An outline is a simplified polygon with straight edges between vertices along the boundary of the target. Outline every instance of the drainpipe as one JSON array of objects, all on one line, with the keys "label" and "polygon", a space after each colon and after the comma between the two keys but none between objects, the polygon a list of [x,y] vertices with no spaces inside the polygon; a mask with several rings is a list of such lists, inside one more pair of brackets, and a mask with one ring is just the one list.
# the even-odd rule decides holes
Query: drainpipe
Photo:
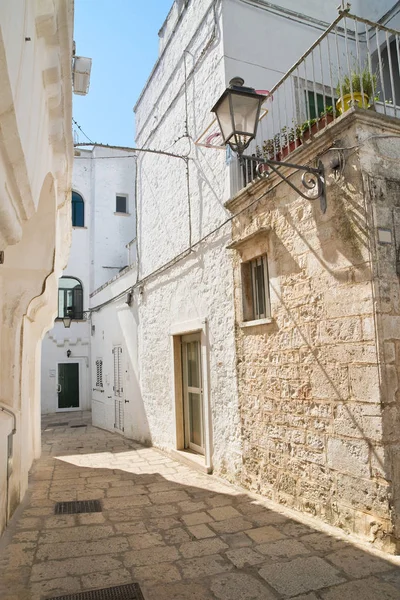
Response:
[{"label": "drainpipe", "polygon": [[6,457],[7,463],[6,470],[7,468],[6,485],[6,527],[8,524],[8,517],[9,495],[9,480],[11,476],[12,472],[12,461],[11,461],[13,454],[13,437],[16,433],[16,416],[14,412],[8,408],[4,406],[0,406],[0,411],[5,412],[13,417],[13,427],[12,431],[8,436],[7,449],[7,453]]}]

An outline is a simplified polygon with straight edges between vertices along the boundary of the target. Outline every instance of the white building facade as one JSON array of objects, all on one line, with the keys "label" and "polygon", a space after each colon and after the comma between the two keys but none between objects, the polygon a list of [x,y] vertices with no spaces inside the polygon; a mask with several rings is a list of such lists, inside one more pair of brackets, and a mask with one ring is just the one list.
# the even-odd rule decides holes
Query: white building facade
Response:
[{"label": "white building facade", "polygon": [[[91,399],[99,385],[102,370],[95,344],[91,344],[95,331],[89,310],[90,295],[94,288],[103,285],[122,269],[127,267],[129,259],[127,246],[135,235],[135,156],[130,152],[97,146],[90,149],[75,150],[72,184],[72,241],[69,261],[58,283],[58,311],[54,326],[46,335],[42,344],[42,376],[41,380],[42,414],[91,409]],[[70,327],[66,328],[63,320],[66,316]]]},{"label": "white building facade", "polygon": [[[270,90],[337,16],[337,2],[286,1],[276,5],[258,0],[206,0],[199,2],[176,0],[160,32],[159,58],[136,105],[136,140],[138,148],[164,151],[158,154],[143,152],[138,155],[137,200],[137,263],[107,286],[92,294],[92,306],[100,307],[94,314],[96,352],[108,363],[104,391],[93,392],[93,423],[111,430],[115,428],[140,441],[153,444],[203,468],[236,480],[240,472],[242,459],[240,414],[236,379],[235,324],[233,305],[233,274],[231,257],[226,248],[231,238],[230,214],[223,204],[238,191],[234,160],[210,141],[214,136],[210,110],[233,76],[242,76],[246,84],[258,90]],[[373,1],[352,3],[354,12],[394,24],[393,2],[389,0],[378,7]],[[260,140],[268,135],[263,121],[260,127]]]},{"label": "white building facade", "polygon": [[29,468],[34,458],[40,455],[40,345],[44,331],[50,327],[56,310],[58,277],[66,263],[70,241],[70,193],[73,151],[71,121],[72,109],[73,0],[56,0],[50,3],[25,1],[17,2],[6,0],[0,4],[0,249],[0,315],[0,534],[27,490]]}]

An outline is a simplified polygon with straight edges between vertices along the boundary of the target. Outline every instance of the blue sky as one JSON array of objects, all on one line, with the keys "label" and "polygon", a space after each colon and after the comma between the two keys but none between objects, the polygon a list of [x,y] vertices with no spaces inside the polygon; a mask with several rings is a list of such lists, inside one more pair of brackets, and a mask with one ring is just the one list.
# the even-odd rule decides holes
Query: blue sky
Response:
[{"label": "blue sky", "polygon": [[[173,0],[75,0],[75,18],[74,35],[77,55],[91,57],[93,61],[89,94],[84,97],[73,95],[74,105],[73,116],[90,139],[95,142],[130,146],[134,145],[134,118],[133,107],[149,75],[158,55],[158,32],[172,5]],[[80,143],[86,141],[82,133],[78,131]]]}]

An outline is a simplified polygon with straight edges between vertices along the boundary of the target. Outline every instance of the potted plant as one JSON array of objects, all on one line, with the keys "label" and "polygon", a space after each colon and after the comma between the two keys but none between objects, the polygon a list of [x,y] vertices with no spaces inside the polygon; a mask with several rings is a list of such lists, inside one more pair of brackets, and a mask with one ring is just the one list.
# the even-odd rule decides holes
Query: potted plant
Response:
[{"label": "potted plant", "polygon": [[350,75],[346,75],[341,82],[338,83],[337,88],[337,92],[340,97],[335,106],[341,115],[348,110],[354,102],[355,104],[361,108],[367,108],[370,106],[369,99],[373,97],[377,87],[377,76],[375,73],[371,73],[367,64],[362,70],[356,69],[350,72]]},{"label": "potted plant", "polygon": [[323,129],[334,120],[333,106],[327,106],[325,111],[321,112],[318,119],[314,118],[310,120],[304,122],[300,127],[300,137],[303,142],[307,140],[314,135]]}]

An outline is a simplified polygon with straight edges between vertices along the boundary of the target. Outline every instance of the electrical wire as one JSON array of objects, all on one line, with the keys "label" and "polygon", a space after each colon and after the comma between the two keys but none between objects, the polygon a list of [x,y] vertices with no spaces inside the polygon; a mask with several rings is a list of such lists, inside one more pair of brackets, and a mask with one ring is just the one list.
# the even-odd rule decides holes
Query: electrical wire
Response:
[{"label": "electrical wire", "polygon": [[[142,285],[149,279],[163,272],[176,264],[191,254],[196,247],[223,228],[226,225],[245,212],[255,204],[271,193],[279,184],[279,182],[264,192],[258,197],[250,202],[247,206],[231,216],[201,238],[165,264],[161,266],[121,292],[116,296],[107,300],[107,301],[89,309],[90,312],[96,312],[105,306],[120,299],[127,293]],[[312,196],[309,200],[313,200]]]},{"label": "electrical wire", "polygon": [[72,118],[72,122],[76,125],[81,132],[92,145],[93,143],[91,139],[90,139],[82,129],[81,127],[74,118]]}]

